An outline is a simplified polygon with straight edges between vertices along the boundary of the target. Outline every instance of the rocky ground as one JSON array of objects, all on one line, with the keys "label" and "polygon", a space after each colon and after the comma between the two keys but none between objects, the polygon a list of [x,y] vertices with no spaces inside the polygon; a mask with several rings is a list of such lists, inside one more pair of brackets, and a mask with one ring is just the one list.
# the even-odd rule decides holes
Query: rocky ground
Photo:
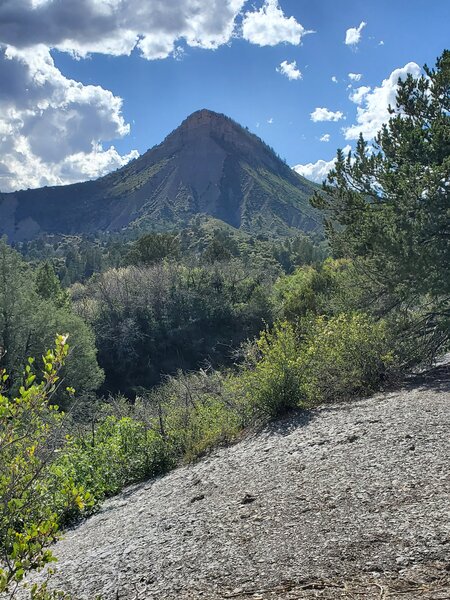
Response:
[{"label": "rocky ground", "polygon": [[56,584],[76,593],[80,598],[93,598],[96,593],[113,600],[174,599],[261,599],[337,598],[380,599],[384,598],[444,600],[450,598],[449,458],[450,454],[450,370],[447,364],[407,383],[402,389],[364,400],[325,407],[295,415],[248,436],[233,447],[221,448],[195,465],[180,468],[166,476],[131,488],[105,503],[100,512],[67,534],[54,550],[58,558]]}]

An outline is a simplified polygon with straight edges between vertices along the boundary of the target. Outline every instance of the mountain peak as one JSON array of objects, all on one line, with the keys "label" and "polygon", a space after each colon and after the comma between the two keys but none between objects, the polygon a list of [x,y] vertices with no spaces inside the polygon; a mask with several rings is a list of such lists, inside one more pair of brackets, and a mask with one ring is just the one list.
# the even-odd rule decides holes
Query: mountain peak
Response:
[{"label": "mountain peak", "polygon": [[184,141],[204,136],[215,135],[223,138],[230,142],[237,142],[237,137],[243,132],[243,128],[230,118],[223,114],[215,112],[209,109],[203,108],[192,113],[182,122],[180,126],[171,133],[166,139],[170,140],[173,138],[184,137]]},{"label": "mountain peak", "polygon": [[320,219],[307,200],[316,188],[293,171],[259,138],[225,115],[204,108],[191,114],[160,144],[120,169],[98,180],[66,186],[39,189],[0,195],[0,236],[6,234],[12,242],[35,238],[43,233],[73,234],[130,229],[169,230],[186,226],[196,214],[208,215],[249,232],[284,235],[292,233],[297,229],[308,231],[320,228]]},{"label": "mountain peak", "polygon": [[207,120],[218,119],[218,120],[222,119],[229,120],[229,117],[226,117],[224,114],[216,112],[206,108],[202,108],[195,111],[189,115],[184,119],[183,124],[191,120]]},{"label": "mountain peak", "polygon": [[181,123],[180,127],[193,124],[216,123],[234,123],[231,119],[224,114],[218,113],[209,109],[204,108],[193,112]]}]

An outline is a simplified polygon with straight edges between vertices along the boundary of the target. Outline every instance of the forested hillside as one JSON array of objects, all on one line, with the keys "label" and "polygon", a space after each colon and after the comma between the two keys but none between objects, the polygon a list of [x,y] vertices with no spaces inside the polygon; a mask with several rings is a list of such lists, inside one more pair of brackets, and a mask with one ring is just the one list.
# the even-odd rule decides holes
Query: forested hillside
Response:
[{"label": "forested hillside", "polygon": [[[409,371],[431,364],[450,347],[449,207],[450,157],[450,51],[444,51],[434,68],[400,82],[396,104],[372,147],[361,136],[355,152],[346,156],[340,151],[327,183],[301,215],[321,215],[325,224],[326,239],[320,230],[310,235],[289,229],[301,212],[292,213],[292,196],[284,196],[289,225],[277,239],[274,228],[237,228],[204,216],[194,217],[171,231],[109,236],[45,236],[33,241],[0,241],[0,590],[13,595],[27,573],[52,561],[49,547],[63,527],[91,514],[105,498],[119,492],[124,486],[166,473],[176,466],[197,459],[216,446],[236,441],[245,429],[258,427],[291,411],[308,410],[320,404],[360,398],[395,384]],[[45,587],[31,597],[43,600],[53,597]]]}]

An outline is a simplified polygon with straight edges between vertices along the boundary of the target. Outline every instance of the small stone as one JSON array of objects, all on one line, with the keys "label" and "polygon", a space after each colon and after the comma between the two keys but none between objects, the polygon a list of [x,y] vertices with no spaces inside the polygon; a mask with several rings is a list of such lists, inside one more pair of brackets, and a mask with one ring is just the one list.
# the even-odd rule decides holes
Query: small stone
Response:
[{"label": "small stone", "polygon": [[195,495],[192,499],[191,497],[191,503],[195,503],[196,502],[204,499],[205,497],[205,495],[204,494],[200,494],[196,496]]},{"label": "small stone", "polygon": [[256,499],[257,498],[248,493],[246,493],[239,503],[244,504],[248,504],[253,503]]}]

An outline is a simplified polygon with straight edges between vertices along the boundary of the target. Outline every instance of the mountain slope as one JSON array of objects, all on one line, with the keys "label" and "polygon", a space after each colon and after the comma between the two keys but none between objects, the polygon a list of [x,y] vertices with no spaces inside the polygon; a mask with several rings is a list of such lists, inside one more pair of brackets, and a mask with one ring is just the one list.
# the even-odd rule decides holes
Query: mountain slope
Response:
[{"label": "mountain slope", "polygon": [[275,155],[273,151],[258,138],[227,117],[208,110],[201,110],[191,115],[160,144],[119,170],[97,180],[65,186],[41,188],[0,195],[0,235],[6,234],[10,241],[30,240],[42,233],[74,234],[135,228],[163,230],[185,225],[197,214],[207,214],[245,231],[281,234],[291,233],[294,228],[309,231],[320,228],[320,217],[307,201],[317,187],[297,174]]},{"label": "mountain slope", "polygon": [[404,389],[360,401],[319,408],[281,421],[229,448],[222,448],[195,465],[179,468],[168,475],[128,489],[105,503],[100,512],[69,532],[53,549],[58,559],[55,584],[64,587],[84,599],[100,594],[105,598],[160,600],[244,598],[273,599],[326,598],[401,598],[405,600],[449,598],[450,584],[448,565],[448,457],[450,449],[450,372],[448,363],[409,383]]}]

